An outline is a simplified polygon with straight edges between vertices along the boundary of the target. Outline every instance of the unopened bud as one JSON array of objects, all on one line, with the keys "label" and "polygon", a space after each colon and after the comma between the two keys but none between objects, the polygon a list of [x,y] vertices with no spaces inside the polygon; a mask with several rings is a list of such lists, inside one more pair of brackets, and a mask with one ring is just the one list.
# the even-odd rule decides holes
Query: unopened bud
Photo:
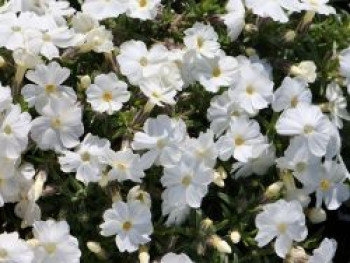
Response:
[{"label": "unopened bud", "polygon": [[140,263],[149,263],[150,261],[150,255],[149,255],[147,247],[143,246],[141,246],[139,250],[139,259]]},{"label": "unopened bud", "polygon": [[85,75],[81,77],[80,78],[80,87],[83,89],[87,89],[91,84],[91,80],[90,76],[86,75]]},{"label": "unopened bud", "polygon": [[327,215],[325,211],[321,208],[310,208],[307,214],[310,221],[314,224],[318,224],[323,222],[326,221],[327,217]]},{"label": "unopened bud", "polygon": [[298,77],[304,80],[309,83],[312,83],[316,81],[317,75],[316,71],[317,69],[315,63],[312,61],[302,61],[301,63],[291,66],[290,70],[290,74],[294,76]]},{"label": "unopened bud", "polygon": [[238,244],[240,242],[241,238],[241,234],[236,230],[232,231],[230,234],[230,238],[233,244]]},{"label": "unopened bud", "polygon": [[258,31],[258,29],[256,25],[252,24],[246,24],[244,28],[245,31],[249,33],[253,33]]},{"label": "unopened bud", "polygon": [[224,187],[225,184],[224,181],[227,177],[227,173],[223,167],[220,167],[215,171],[214,176],[214,182],[217,186],[222,187]]},{"label": "unopened bud", "polygon": [[275,198],[279,196],[282,188],[284,184],[280,181],[274,183],[269,186],[268,187],[265,192],[264,195],[267,199],[271,199]]},{"label": "unopened bud", "polygon": [[101,246],[100,243],[91,241],[90,241],[86,243],[87,248],[99,258],[101,259],[105,259],[106,258],[106,254],[104,250]]},{"label": "unopened bud", "polygon": [[247,55],[247,56],[251,57],[252,56],[256,56],[257,54],[256,49],[252,48],[247,48],[246,47],[245,52]]},{"label": "unopened bud", "polygon": [[287,42],[292,42],[294,41],[297,34],[296,33],[294,30],[289,30],[289,32],[288,30],[284,36],[284,40]]},{"label": "unopened bud", "polygon": [[209,218],[205,218],[205,219],[201,221],[201,227],[203,230],[207,230],[213,226],[213,221]]},{"label": "unopened bud", "polygon": [[232,251],[231,247],[229,245],[226,241],[222,239],[218,236],[216,235],[214,235],[210,237],[210,244],[215,248],[221,253],[230,254]]},{"label": "unopened bud", "polygon": [[298,246],[299,247],[294,248],[293,247],[287,255],[285,261],[285,263],[304,263],[308,262],[309,256],[308,256],[303,248]]}]

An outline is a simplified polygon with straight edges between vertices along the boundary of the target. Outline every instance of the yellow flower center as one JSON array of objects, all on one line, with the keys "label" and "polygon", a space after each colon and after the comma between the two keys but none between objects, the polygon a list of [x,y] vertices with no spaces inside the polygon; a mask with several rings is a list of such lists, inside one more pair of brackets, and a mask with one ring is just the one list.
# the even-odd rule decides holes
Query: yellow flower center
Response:
[{"label": "yellow flower center", "polygon": [[113,98],[113,96],[111,92],[105,92],[102,97],[103,101],[107,102],[111,102]]},{"label": "yellow flower center", "polygon": [[115,167],[120,170],[124,171],[127,170],[127,165],[123,163],[117,162],[119,163],[116,163]]},{"label": "yellow flower center", "polygon": [[88,152],[84,152],[81,156],[82,161],[86,162],[90,161],[90,154]]},{"label": "yellow flower center", "polygon": [[205,40],[201,37],[198,37],[197,40],[197,45],[199,49],[203,47],[204,41]]},{"label": "yellow flower center", "polygon": [[142,57],[139,62],[141,66],[145,67],[146,65],[147,67],[148,61],[146,57]]},{"label": "yellow flower center", "polygon": [[49,244],[45,244],[44,247],[47,253],[49,254],[53,254],[56,250],[56,248],[57,248],[55,243],[47,243]]},{"label": "yellow flower center", "polygon": [[236,146],[240,146],[244,144],[245,142],[245,140],[240,136],[238,136],[236,137],[234,142]]},{"label": "yellow flower center", "polygon": [[47,42],[51,41],[51,36],[49,34],[45,33],[44,35],[43,33],[43,41]]},{"label": "yellow flower center", "polygon": [[192,180],[192,178],[189,174],[188,176],[186,176],[182,179],[181,183],[186,187],[190,185]]},{"label": "yellow flower center", "polygon": [[17,26],[12,26],[12,28],[11,28],[13,32],[20,32],[21,31],[21,27]]},{"label": "yellow flower center", "polygon": [[305,125],[304,129],[304,133],[306,134],[310,134],[313,133],[314,129],[311,125]]},{"label": "yellow flower center", "polygon": [[147,4],[147,0],[139,0],[139,6],[142,8],[146,6]]},{"label": "yellow flower center", "polygon": [[294,108],[297,106],[298,102],[298,98],[295,96],[293,96],[291,100],[291,107]]},{"label": "yellow flower center", "polygon": [[51,124],[52,128],[56,129],[60,128],[61,124],[62,124],[60,119],[59,118],[55,118],[51,120]]},{"label": "yellow flower center", "polygon": [[219,67],[215,67],[212,72],[213,77],[217,78],[217,77],[221,76],[221,71]]},{"label": "yellow flower center", "polygon": [[326,179],[322,179],[324,180],[321,180],[320,185],[320,187],[322,191],[328,191],[331,185],[330,181]]},{"label": "yellow flower center", "polygon": [[129,221],[125,221],[127,222],[124,222],[122,227],[124,231],[129,231],[132,227],[132,223]]},{"label": "yellow flower center", "polygon": [[283,223],[279,223],[281,224],[278,224],[277,228],[279,232],[279,233],[284,234],[286,232],[287,228],[287,224]]},{"label": "yellow flower center", "polygon": [[246,93],[249,95],[253,95],[254,91],[254,90],[253,86],[249,85],[248,85],[246,89]]},{"label": "yellow flower center", "polygon": [[48,84],[46,85],[45,86],[45,91],[48,95],[49,94],[56,92],[57,88],[57,86],[53,84]]},{"label": "yellow flower center", "polygon": [[7,251],[4,249],[0,249],[0,259],[5,259],[8,255]]},{"label": "yellow flower center", "polygon": [[161,139],[160,138],[157,142],[157,147],[160,149],[164,148],[166,145],[165,141]]},{"label": "yellow flower center", "polygon": [[3,128],[5,129],[3,130],[5,134],[10,135],[12,133],[12,129],[11,126],[7,125]]}]

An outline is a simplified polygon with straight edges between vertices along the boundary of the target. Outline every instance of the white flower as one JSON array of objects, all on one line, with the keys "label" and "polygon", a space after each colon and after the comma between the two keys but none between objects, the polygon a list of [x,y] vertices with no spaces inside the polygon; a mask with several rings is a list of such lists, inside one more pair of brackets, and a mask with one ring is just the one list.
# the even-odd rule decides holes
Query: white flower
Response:
[{"label": "white flower", "polygon": [[278,168],[292,171],[292,173],[299,181],[305,185],[307,185],[314,181],[321,168],[321,158],[314,155],[307,149],[303,148],[304,141],[302,138],[298,137],[291,140],[290,144],[285,152],[283,157],[277,159],[276,162]]},{"label": "white flower", "polygon": [[151,207],[151,197],[149,193],[141,189],[141,188],[138,184],[130,189],[127,195],[127,200],[128,202],[135,201],[139,201],[143,204],[149,207]]},{"label": "white flower", "polygon": [[[55,25],[53,26],[48,26],[48,29],[42,32],[38,31],[35,32],[29,31],[26,35],[28,39],[28,49],[38,50],[38,52],[50,60],[54,58],[60,57],[59,48],[66,48],[75,45],[75,38],[74,31],[70,29],[66,26],[59,26]],[[42,23],[51,24],[43,19]]]},{"label": "white flower", "polygon": [[41,64],[36,66],[35,70],[29,70],[26,75],[26,78],[36,84],[28,84],[23,87],[21,92],[24,98],[28,103],[29,107],[35,106],[36,110],[39,111],[45,106],[53,99],[65,99],[74,102],[76,101],[76,95],[74,90],[62,84],[69,78],[70,72],[68,68],[61,67],[57,62],[52,62],[47,65]]},{"label": "white flower", "polygon": [[73,16],[72,20],[72,24],[73,28],[76,33],[85,35],[95,28],[97,28],[99,25],[98,21],[88,14],[79,12],[78,12]]},{"label": "white flower", "polygon": [[344,78],[345,76],[345,85],[347,85],[348,89],[348,94],[350,94],[350,47],[346,49],[341,51],[339,55],[340,73]]},{"label": "white flower", "polygon": [[256,70],[255,67],[247,65],[248,66],[242,66],[241,70],[240,77],[237,82],[231,88],[229,92],[232,92],[232,97],[236,96],[239,102],[241,107],[250,114],[256,114],[260,110],[268,107],[269,103],[273,102],[272,101],[273,95],[273,88],[274,84],[269,78],[266,74]]},{"label": "white flower", "polygon": [[163,202],[168,202],[175,206],[187,205],[193,208],[199,208],[203,197],[207,194],[209,184],[213,182],[214,176],[214,172],[211,168],[207,167],[202,163],[198,163],[193,157],[184,155],[178,163],[173,166],[165,167],[164,174],[161,179],[161,183],[166,188],[162,195]]},{"label": "white flower", "polygon": [[33,252],[28,245],[24,241],[20,239],[18,233],[16,232],[8,233],[4,233],[0,234],[0,261],[6,263],[32,263],[34,256]]},{"label": "white flower", "polygon": [[84,133],[84,127],[82,123],[82,110],[79,106],[64,99],[59,100],[55,99],[51,101],[51,103],[42,109],[39,113],[42,115],[32,121],[31,137],[43,151],[51,149],[59,152],[65,148],[73,148],[79,144],[79,137]]},{"label": "white flower", "polygon": [[262,1],[264,2],[257,0],[246,0],[246,6],[250,9],[252,9],[253,13],[262,17],[271,17],[274,21],[278,21],[284,23],[288,22],[288,17],[285,11],[286,10],[294,12],[295,11],[300,11],[302,6],[298,0],[272,0]]},{"label": "white flower", "polygon": [[[31,12],[21,12],[18,16],[14,13],[0,14],[0,35],[2,36],[0,42],[0,46],[6,47],[7,49],[14,50],[25,47],[25,32],[30,29],[36,30],[40,26],[39,19],[37,15]],[[27,22],[30,21],[30,23]]]},{"label": "white flower", "polygon": [[175,162],[179,160],[181,156],[181,152],[179,148],[184,141],[187,135],[185,123],[181,120],[171,119],[165,115],[158,115],[156,119],[150,118],[146,121],[143,128],[144,132],[137,132],[134,137],[134,141],[132,143],[132,148],[135,150],[149,150],[146,154],[151,162],[155,162],[158,164],[166,165],[167,163],[171,163]]},{"label": "white flower", "polygon": [[40,57],[38,53],[33,53],[33,52],[23,48],[20,48],[13,51],[13,58],[17,66],[22,68],[23,70],[35,68],[38,64],[42,63],[41,57]]},{"label": "white flower", "polygon": [[42,196],[44,184],[47,179],[47,174],[41,170],[35,178],[35,182],[33,179],[35,172],[33,165],[26,163],[20,166],[17,170],[17,176],[20,177],[20,196],[19,201],[16,205],[14,211],[17,216],[22,219],[21,227],[24,228],[33,225],[35,221],[41,220],[41,210],[36,201]]},{"label": "white flower", "polygon": [[2,112],[7,109],[11,107],[12,102],[12,98],[11,91],[10,87],[6,86],[2,86],[1,82],[0,84],[0,112]]},{"label": "white flower", "polygon": [[259,124],[255,121],[244,117],[241,117],[235,121],[230,124],[231,129],[223,136],[218,140],[217,145],[219,152],[219,157],[224,161],[228,160],[232,156],[237,160],[241,162],[247,162],[249,159],[254,157],[255,147],[262,144],[266,144],[266,140],[260,132]]},{"label": "white flower", "polygon": [[79,247],[78,240],[69,233],[70,229],[66,221],[59,221],[49,220],[47,221],[36,221],[33,226],[33,233],[35,238],[38,242],[38,246],[34,248],[35,254],[35,262],[40,263],[46,263],[69,262],[76,263],[80,262],[80,258],[81,254]]},{"label": "white flower", "polygon": [[113,37],[112,33],[103,26],[99,26],[99,27],[94,28],[87,33],[86,35],[84,44],[80,46],[81,51],[84,52],[88,52],[92,50],[93,51],[97,53],[107,53],[111,52],[114,48],[113,41]]},{"label": "white flower", "polygon": [[305,139],[305,146],[315,155],[320,157],[325,155],[330,138],[330,134],[331,126],[329,119],[324,115],[322,113],[319,107],[305,104],[299,104],[296,108],[286,109],[280,117],[276,125],[277,132],[282,135],[293,136],[299,136]]},{"label": "white flower", "polygon": [[5,203],[15,201],[16,197],[19,193],[19,189],[18,180],[16,180],[15,175],[15,165],[16,161],[17,160],[4,157],[0,157],[0,163],[1,167],[0,174],[0,207],[3,207]]},{"label": "white flower", "polygon": [[327,106],[329,106],[327,108],[330,112],[332,122],[339,128],[343,128],[343,123],[342,119],[344,119],[350,121],[350,115],[348,111],[347,110],[347,101],[343,94],[343,93],[339,85],[334,82],[333,82],[327,86],[326,93],[326,97],[329,102]]},{"label": "white flower", "polygon": [[218,92],[220,87],[227,87],[231,85],[237,76],[237,69],[238,63],[235,58],[222,54],[211,59],[203,59],[203,61],[198,61],[198,79],[200,83],[207,91],[212,92]]},{"label": "white flower", "polygon": [[169,52],[164,45],[157,44],[151,47],[149,52],[144,42],[140,41],[130,40],[132,41],[124,42],[120,47],[120,53],[117,57],[118,62],[120,66],[121,73],[126,76],[131,84],[135,85],[139,85],[141,81],[145,78],[159,74],[161,66],[168,61]]},{"label": "white flower", "polygon": [[103,0],[85,0],[82,6],[82,11],[87,14],[91,15],[93,17],[98,20],[102,20],[106,18],[118,17],[121,14],[125,13],[128,7],[128,1],[126,0],[107,0],[109,1]]},{"label": "white flower", "polygon": [[176,102],[174,98],[176,95],[176,90],[162,86],[161,80],[157,78],[150,78],[152,79],[147,79],[142,81],[140,84],[140,88],[144,95],[148,98],[150,102],[155,104],[159,106],[164,106],[164,104],[174,105]]},{"label": "white flower", "polygon": [[307,236],[308,231],[305,225],[305,216],[302,207],[299,202],[295,201],[287,202],[284,200],[280,200],[274,203],[265,205],[262,212],[257,215],[255,222],[259,231],[255,239],[260,247],[266,246],[270,242],[276,237],[275,246],[276,254],[280,257],[285,258],[286,255],[292,247],[293,240],[299,242],[304,240]]},{"label": "white flower", "polygon": [[108,74],[101,74],[96,77],[94,83],[90,85],[86,91],[87,96],[87,100],[91,105],[93,110],[101,113],[106,112],[110,115],[120,110],[125,102],[127,102],[130,98],[130,92],[127,91],[127,85],[124,81],[120,81],[117,76],[113,72]]},{"label": "white flower", "polygon": [[208,108],[207,117],[211,122],[210,125],[210,129],[214,132],[216,136],[219,136],[226,131],[230,127],[230,123],[234,121],[238,118],[242,116],[247,116],[246,112],[241,108],[238,99],[233,95],[236,95],[232,92],[226,91],[220,95],[213,97],[210,103],[210,107]]},{"label": "white flower", "polygon": [[233,164],[232,170],[235,174],[235,179],[242,177],[247,177],[253,174],[262,175],[266,174],[269,168],[274,165],[275,160],[276,156],[275,153],[276,151],[274,145],[263,144],[261,145],[257,145],[254,152],[252,157],[246,162],[238,162]]},{"label": "white flower", "polygon": [[185,263],[193,263],[193,262],[187,255],[183,253],[179,254],[177,254],[170,252],[172,253],[167,253],[167,254],[163,256],[160,262],[161,263],[180,263],[178,262]]},{"label": "white flower", "polygon": [[308,263],[332,263],[332,260],[335,255],[336,250],[337,248],[337,244],[336,240],[332,239],[325,238],[323,240],[318,248],[313,250],[313,254],[309,259]]},{"label": "white flower", "polygon": [[151,240],[149,236],[152,234],[153,230],[151,219],[151,213],[149,208],[138,201],[125,202],[119,201],[112,205],[111,209],[106,210],[103,216],[104,220],[104,223],[100,225],[101,231],[101,235],[106,236],[111,236],[116,235],[116,243],[120,252],[133,252],[137,250],[139,246],[147,243]]},{"label": "white flower", "polygon": [[344,182],[346,179],[347,172],[342,165],[334,161],[326,161],[323,165],[323,170],[319,173],[317,178],[314,183],[316,190],[316,207],[321,207],[323,201],[326,206],[328,210],[335,210],[339,208],[343,202],[349,199],[350,195],[350,190],[348,186]]},{"label": "white flower", "polygon": [[218,157],[218,153],[216,145],[214,142],[214,135],[212,131],[208,129],[205,133],[201,132],[198,137],[199,138],[188,138],[183,147],[183,151],[194,158],[198,163],[202,162],[205,166],[213,168],[215,166],[217,157]]},{"label": "white flower", "polygon": [[211,25],[204,25],[206,24],[196,22],[193,27],[188,29],[184,31],[185,35],[184,39],[184,43],[187,49],[196,53],[197,57],[200,58],[204,57],[209,58],[213,58],[219,54],[220,50],[220,45],[218,42],[218,36],[214,29]]},{"label": "white flower", "polygon": [[316,72],[317,68],[314,62],[312,61],[303,61],[298,64],[294,65],[290,68],[290,74],[294,76],[298,77],[309,83],[314,83],[317,77],[317,73]]},{"label": "white flower", "polygon": [[242,0],[229,0],[227,3],[225,9],[226,7],[227,14],[221,16],[224,22],[228,29],[228,34],[231,39],[232,40],[236,40],[242,31],[244,27],[245,23],[245,9]]},{"label": "white flower", "polygon": [[279,112],[289,108],[294,108],[300,103],[311,104],[312,99],[312,95],[311,90],[307,87],[307,83],[301,79],[295,78],[286,77],[283,81],[280,87],[275,91],[274,95],[274,99],[272,103],[272,107],[275,112]]},{"label": "white flower", "polygon": [[100,158],[104,153],[110,146],[110,142],[106,139],[102,139],[89,133],[85,137],[81,144],[77,147],[75,151],[69,151],[67,150],[62,152],[63,155],[58,158],[62,171],[66,173],[72,172],[76,172],[76,176],[77,180],[81,181],[87,184],[90,182],[96,182],[100,180],[102,171],[105,166],[100,162]]},{"label": "white flower", "polygon": [[29,113],[25,112],[22,113],[19,105],[11,105],[11,107],[3,113],[0,117],[0,146],[1,150],[0,155],[5,156],[11,158],[18,158],[22,152],[26,149],[28,142],[28,134],[31,128],[31,117]]},{"label": "white flower", "polygon": [[133,153],[131,149],[127,149],[116,152],[112,150],[109,150],[105,152],[102,158],[104,163],[108,164],[112,168],[108,173],[108,179],[112,181],[113,180],[117,180],[120,182],[127,180],[132,180],[130,181],[141,183],[141,179],[145,176],[143,163],[142,163],[139,155]]},{"label": "white flower", "polygon": [[128,16],[133,18],[137,18],[141,20],[150,20],[155,18],[157,14],[158,8],[159,6],[160,8],[161,0],[129,0],[127,14]]},{"label": "white flower", "polygon": [[330,0],[301,0],[302,9],[305,10],[312,11],[321,14],[328,15],[332,14],[336,14],[336,10],[331,6],[327,5],[329,1]]}]

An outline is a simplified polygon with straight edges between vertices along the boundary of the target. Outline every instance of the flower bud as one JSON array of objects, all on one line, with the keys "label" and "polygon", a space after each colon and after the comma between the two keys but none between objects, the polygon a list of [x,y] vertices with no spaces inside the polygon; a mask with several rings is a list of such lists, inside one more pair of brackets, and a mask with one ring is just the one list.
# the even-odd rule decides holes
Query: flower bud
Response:
[{"label": "flower bud", "polygon": [[223,167],[220,167],[215,171],[214,176],[214,182],[217,186],[222,187],[224,187],[224,181],[227,177],[227,173]]},{"label": "flower bud", "polygon": [[296,65],[291,66],[290,70],[290,74],[300,78],[304,80],[309,83],[314,83],[317,77],[316,70],[317,69],[315,63],[312,61],[302,61],[302,62]]},{"label": "flower bud", "polygon": [[327,215],[325,211],[321,208],[310,208],[307,214],[310,221],[314,224],[318,224],[323,222],[326,221],[327,217]]},{"label": "flower bud", "polygon": [[299,247],[294,248],[293,247],[287,255],[285,261],[285,263],[303,263],[308,262],[308,256],[303,248],[298,246]]},{"label": "flower bud", "polygon": [[90,241],[86,243],[87,248],[99,258],[101,259],[105,259],[106,258],[106,254],[104,249],[101,247],[100,243],[96,242]]},{"label": "flower bud", "polygon": [[292,42],[294,41],[297,34],[296,33],[294,30],[289,30],[289,32],[288,30],[284,36],[284,40],[287,42]]},{"label": "flower bud", "polygon": [[245,52],[247,55],[247,56],[251,57],[252,56],[256,56],[257,54],[256,49],[252,48],[247,48],[246,47]]},{"label": "flower bud", "polygon": [[216,235],[212,235],[210,239],[210,244],[215,248],[221,253],[230,254],[232,251],[231,247],[229,245],[226,241],[222,239],[218,236]]},{"label": "flower bud", "polygon": [[86,75],[82,76],[80,78],[80,87],[83,89],[87,89],[91,84],[91,80],[90,76]]},{"label": "flower bud", "polygon": [[244,30],[248,33],[254,33],[258,31],[258,29],[256,25],[252,24],[246,24],[244,28]]},{"label": "flower bud", "polygon": [[230,238],[232,242],[232,243],[237,244],[240,242],[241,238],[241,233],[240,235],[239,231],[235,230],[230,233]]},{"label": "flower bud", "polygon": [[205,231],[212,227],[213,225],[213,221],[209,218],[205,218],[205,219],[201,221],[201,226],[202,230],[206,230]]},{"label": "flower bud", "polygon": [[149,255],[147,247],[143,246],[141,246],[139,250],[139,259],[140,263],[149,263],[150,261],[150,255]]},{"label": "flower bud", "polygon": [[284,186],[283,182],[279,181],[274,183],[269,186],[268,187],[265,192],[264,195],[267,199],[271,199],[275,198],[279,196],[282,188]]},{"label": "flower bud", "polygon": [[241,241],[241,235],[239,231],[238,230],[234,230],[230,232],[230,238],[232,242],[232,243],[237,244]]}]

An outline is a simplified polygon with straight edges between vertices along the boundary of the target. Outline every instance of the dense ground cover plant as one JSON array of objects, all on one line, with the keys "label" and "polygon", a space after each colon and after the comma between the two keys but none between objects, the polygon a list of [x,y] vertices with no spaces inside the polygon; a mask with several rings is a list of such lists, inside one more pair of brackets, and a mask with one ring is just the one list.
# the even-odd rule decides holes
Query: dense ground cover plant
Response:
[{"label": "dense ground cover plant", "polygon": [[350,91],[350,17],[346,1],[310,0],[205,0],[201,1],[117,0],[58,1],[52,0],[1,0],[0,18],[0,262],[13,263],[107,262],[184,262],[343,262],[349,262],[349,198],[350,132],[348,106]]}]

